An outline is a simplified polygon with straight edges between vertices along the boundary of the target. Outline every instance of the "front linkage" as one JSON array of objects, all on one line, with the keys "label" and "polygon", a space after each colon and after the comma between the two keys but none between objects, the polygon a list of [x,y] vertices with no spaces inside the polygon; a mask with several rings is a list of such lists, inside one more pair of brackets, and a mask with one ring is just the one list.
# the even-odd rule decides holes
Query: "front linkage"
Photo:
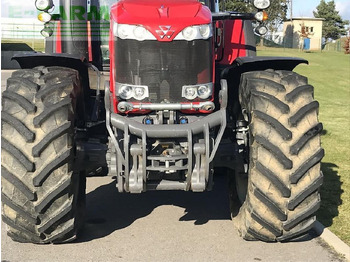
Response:
[{"label": "front linkage", "polygon": [[[109,86],[105,88],[106,119],[107,129],[110,136],[109,150],[107,154],[107,159],[110,175],[117,177],[119,192],[139,193],[148,190],[190,190],[198,192],[211,188],[213,171],[211,164],[218,148],[226,126],[227,86],[226,81],[222,79],[220,94],[220,110],[206,116],[196,116],[178,117],[175,112],[165,105],[166,110],[157,111],[153,118],[141,116],[128,117],[110,112]],[[153,124],[156,120],[160,124]],[[171,124],[162,124],[164,121]],[[159,104],[160,109],[163,104]]]}]

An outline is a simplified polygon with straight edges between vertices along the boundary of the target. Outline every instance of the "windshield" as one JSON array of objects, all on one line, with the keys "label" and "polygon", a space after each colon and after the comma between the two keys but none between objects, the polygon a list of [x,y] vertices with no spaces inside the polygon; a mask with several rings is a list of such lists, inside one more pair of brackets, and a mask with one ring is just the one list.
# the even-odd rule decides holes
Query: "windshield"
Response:
[{"label": "windshield", "polygon": [[96,43],[98,43],[97,46],[101,51],[102,61],[103,66],[109,66],[109,42],[110,20],[110,14],[111,6],[117,2],[117,0],[89,0],[88,5],[88,19],[91,24],[92,40]]}]

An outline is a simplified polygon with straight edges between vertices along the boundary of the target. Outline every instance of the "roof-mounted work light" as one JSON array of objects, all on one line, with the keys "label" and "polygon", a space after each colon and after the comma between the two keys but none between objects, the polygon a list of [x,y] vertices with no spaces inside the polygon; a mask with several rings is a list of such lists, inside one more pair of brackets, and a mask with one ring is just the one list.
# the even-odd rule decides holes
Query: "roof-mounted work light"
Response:
[{"label": "roof-mounted work light", "polygon": [[255,14],[255,19],[259,21],[259,22],[266,21],[268,19],[268,15],[266,11],[262,10],[264,11],[260,11]]},{"label": "roof-mounted work light", "polygon": [[54,7],[53,0],[36,0],[35,3],[36,8],[40,11],[47,11],[53,8]]},{"label": "roof-mounted work light", "polygon": [[260,25],[255,28],[255,33],[262,36],[263,35],[265,35],[268,31],[267,27],[263,25]]},{"label": "roof-mounted work light", "polygon": [[46,38],[51,36],[53,35],[53,31],[54,25],[52,22],[48,22],[44,24],[44,28],[42,29],[40,33],[41,33],[42,36]]},{"label": "roof-mounted work light", "polygon": [[253,4],[256,8],[261,10],[264,9],[268,8],[270,5],[270,0],[253,0]]},{"label": "roof-mounted work light", "polygon": [[38,16],[39,21],[44,22],[44,23],[48,22],[52,19],[52,15],[46,12],[42,12],[44,13],[40,13]]}]

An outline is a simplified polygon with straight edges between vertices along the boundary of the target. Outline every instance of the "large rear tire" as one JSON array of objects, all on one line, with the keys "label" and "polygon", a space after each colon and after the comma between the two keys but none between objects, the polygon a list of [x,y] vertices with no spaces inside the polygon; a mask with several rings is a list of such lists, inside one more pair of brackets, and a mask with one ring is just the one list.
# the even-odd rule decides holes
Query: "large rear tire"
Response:
[{"label": "large rear tire", "polygon": [[243,111],[249,124],[249,160],[248,177],[246,187],[246,197],[237,215],[233,220],[243,238],[248,240],[277,241],[289,240],[304,234],[311,229],[315,220],[315,213],[320,205],[320,196],[318,190],[322,183],[323,177],[320,171],[320,162],[325,152],[320,146],[320,134],[323,126],[318,121],[318,102],[313,99],[313,87],[308,84],[306,78],[290,71],[280,71],[268,70],[244,73],[241,78],[240,91],[240,100]]},{"label": "large rear tire", "polygon": [[85,194],[85,177],[74,171],[74,160],[75,152],[74,137],[75,133],[74,128],[78,118],[76,105],[81,102],[82,92],[78,71],[60,67],[38,67],[33,69],[20,70],[13,73],[7,82],[7,89],[3,92],[2,125],[1,173],[2,189],[2,219],[7,225],[7,233],[14,241],[37,243],[60,243],[70,241],[76,238],[77,232],[82,224]]}]

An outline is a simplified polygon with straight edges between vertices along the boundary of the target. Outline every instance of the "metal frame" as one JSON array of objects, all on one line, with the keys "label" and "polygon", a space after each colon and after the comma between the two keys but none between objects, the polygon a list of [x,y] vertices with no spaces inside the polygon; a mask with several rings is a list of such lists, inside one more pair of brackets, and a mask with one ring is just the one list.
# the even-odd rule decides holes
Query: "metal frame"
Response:
[{"label": "metal frame", "polygon": [[[227,82],[222,79],[220,94],[220,110],[219,110],[208,115],[199,117],[197,121],[185,124],[146,125],[126,116],[121,115],[111,112],[110,94],[108,84],[105,88],[106,92],[105,100],[106,108],[106,119],[107,129],[112,141],[110,145],[114,147],[113,151],[117,153],[117,174],[111,174],[117,176],[123,185],[118,185],[119,190],[135,193],[139,193],[148,190],[190,190],[200,192],[211,186],[211,182],[212,171],[209,165],[213,160],[222,138],[226,127],[227,87]],[[151,138],[170,138],[175,140],[184,139],[189,143],[187,156],[188,162],[184,167],[181,163],[183,157],[173,156],[148,156],[146,150],[147,140]],[[185,182],[163,180],[156,183],[147,183],[146,171],[153,171],[153,166],[146,166],[148,160],[153,161],[159,161],[163,163],[179,163],[178,166],[165,167],[157,168],[157,171],[177,170],[187,170],[187,177]],[[210,130],[219,126],[219,129],[213,141],[210,135]],[[200,135],[204,138],[193,144],[194,136]],[[131,137],[136,137],[139,142],[136,144],[131,144]],[[123,176],[124,180],[119,177]]]}]

